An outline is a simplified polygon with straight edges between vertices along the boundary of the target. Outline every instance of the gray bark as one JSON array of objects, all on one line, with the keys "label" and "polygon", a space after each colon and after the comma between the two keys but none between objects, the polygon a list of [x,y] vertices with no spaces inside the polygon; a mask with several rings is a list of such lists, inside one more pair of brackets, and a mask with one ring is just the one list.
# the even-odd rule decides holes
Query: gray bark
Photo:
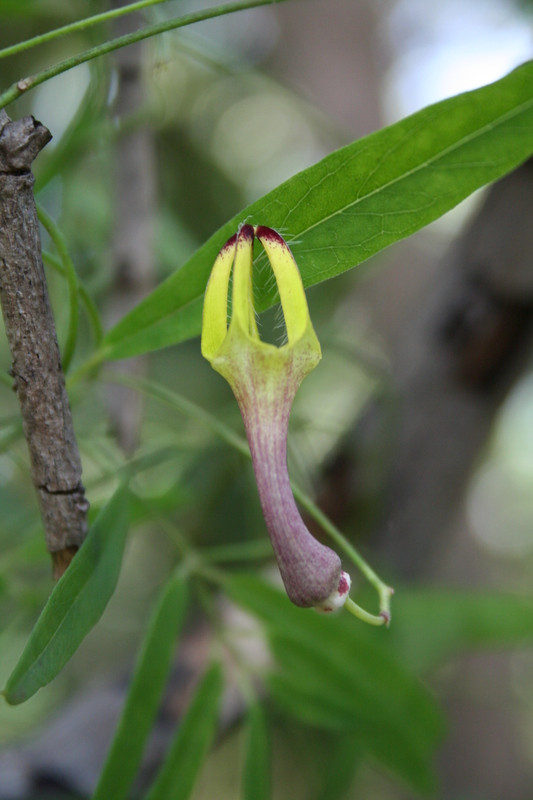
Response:
[{"label": "gray bark", "polygon": [[49,301],[41,254],[40,236],[33,192],[34,179],[31,170],[32,161],[51,138],[51,133],[31,116],[12,123],[3,109],[0,113],[0,260],[2,267],[0,278],[0,298],[6,331],[12,358],[12,375],[21,410],[24,434],[29,448],[32,480],[38,494],[48,549],[52,554],[56,579],[63,573],[86,536],[88,504],[81,481],[82,470],[61,363],[54,322]]}]

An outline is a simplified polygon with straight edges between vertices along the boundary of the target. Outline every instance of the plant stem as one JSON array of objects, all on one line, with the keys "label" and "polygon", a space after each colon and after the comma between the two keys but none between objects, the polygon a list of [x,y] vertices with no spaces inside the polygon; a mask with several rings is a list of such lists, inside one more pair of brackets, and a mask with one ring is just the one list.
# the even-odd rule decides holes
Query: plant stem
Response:
[{"label": "plant stem", "polygon": [[[80,298],[85,307],[86,312],[93,330],[94,340],[96,348],[98,349],[103,339],[103,329],[98,310],[95,304],[84,285],[78,280],[78,290]],[[60,274],[65,277],[66,271],[61,260],[55,256],[48,252],[43,250],[42,252],[43,262]]]},{"label": "plant stem", "polygon": [[14,388],[13,387],[13,379],[8,373],[3,370],[0,370],[0,383],[4,384],[6,386],[10,389]]},{"label": "plant stem", "polygon": [[239,542],[205,548],[200,551],[203,561],[210,563],[219,563],[252,560],[259,560],[273,556],[272,545],[267,538],[258,540]]},{"label": "plant stem", "polygon": [[3,429],[0,435],[0,453],[7,452],[16,441],[20,439],[23,434],[22,423],[18,423]]},{"label": "plant stem", "polygon": [[155,24],[129,34],[124,35],[89,49],[43,70],[16,82],[8,89],[0,95],[0,110],[29,90],[72,68],[118,49],[162,33],[190,25],[194,23],[251,8],[282,2],[284,0],[240,0],[236,2],[228,3],[198,12],[191,13],[175,19]]},{"label": "plant stem", "polygon": [[375,626],[380,626],[384,624],[389,624],[390,616],[387,618],[384,613],[380,613],[380,615],[373,615],[369,613],[356,604],[352,599],[348,597],[344,606],[350,613],[368,624]]},{"label": "plant stem", "polygon": [[67,373],[73,356],[77,340],[79,315],[78,296],[78,280],[73,263],[70,257],[65,240],[58,226],[41,206],[37,204],[37,216],[40,222],[48,233],[54,244],[62,263],[67,281],[69,300],[69,322],[67,340],[62,355],[62,363],[63,371]]},{"label": "plant stem", "polygon": [[101,382],[116,383],[140,391],[177,409],[183,414],[200,422],[246,457],[250,459],[250,453],[246,439],[235,432],[225,424],[220,422],[211,414],[175,392],[153,381],[128,375],[106,373],[100,377]]},{"label": "plant stem", "polygon": [[[308,513],[350,558],[378,593],[380,610],[379,616],[370,615],[351,600],[348,610],[361,619],[374,625],[390,624],[390,601],[394,592],[393,588],[384,583],[354,547],[302,489],[291,481],[291,485],[295,498]],[[107,373],[99,378],[106,382],[118,383],[136,389],[177,409],[182,413],[201,422],[217,435],[249,459],[251,458],[249,447],[245,439],[200,407],[176,393],[152,381],[124,375]]]},{"label": "plant stem", "polygon": [[[194,561],[195,566],[199,563],[198,555],[186,537],[181,532],[179,528],[164,517],[159,517],[158,522],[164,529],[176,546],[183,561],[187,561],[189,573],[191,570],[190,568]],[[178,570],[183,570],[183,564],[179,565]]]},{"label": "plant stem", "polygon": [[68,378],[68,385],[69,389],[76,385],[82,380],[96,375],[106,359],[109,349],[104,346],[96,350],[94,354],[71,373]]},{"label": "plant stem", "polygon": [[140,0],[131,4],[105,12],[74,22],[40,35],[31,38],[0,50],[0,59],[8,57],[61,37],[83,30],[93,26],[142,9],[151,6],[167,2],[169,0]]}]

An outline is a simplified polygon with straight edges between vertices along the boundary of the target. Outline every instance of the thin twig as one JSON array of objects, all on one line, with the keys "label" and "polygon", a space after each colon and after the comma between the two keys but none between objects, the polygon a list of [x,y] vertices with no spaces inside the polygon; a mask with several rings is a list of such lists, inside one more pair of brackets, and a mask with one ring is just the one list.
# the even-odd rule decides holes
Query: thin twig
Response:
[{"label": "thin twig", "polygon": [[139,1],[120,8],[114,9],[82,19],[77,21],[36,36],[0,50],[0,59],[11,56],[64,36],[87,29],[95,25],[100,24],[136,11],[168,1],[169,0],[139,0]]},{"label": "thin twig", "polygon": [[84,63],[121,48],[162,33],[190,25],[201,21],[252,8],[281,2],[284,0],[239,0],[241,1],[225,4],[198,12],[188,14],[178,18],[153,25],[123,36],[119,37],[87,50],[13,84],[10,88],[0,95],[0,109],[13,102],[26,92],[58,75]]},{"label": "thin twig", "polygon": [[[95,347],[98,349],[103,339],[103,329],[102,324],[98,310],[95,304],[84,285],[78,278],[77,287],[81,301],[83,304],[93,332]],[[64,277],[66,276],[66,270],[61,260],[57,257],[48,252],[43,250],[42,253],[43,262]]]},{"label": "thin twig", "polygon": [[54,322],[49,301],[41,254],[40,237],[33,190],[32,162],[51,137],[49,131],[31,116],[12,123],[5,111],[0,110],[0,297],[6,332],[11,352],[13,384],[20,404],[23,428],[30,455],[32,481],[38,493],[48,549],[53,555],[56,578],[63,573],[86,535],[88,505],[81,482],[81,464],[61,364]]}]

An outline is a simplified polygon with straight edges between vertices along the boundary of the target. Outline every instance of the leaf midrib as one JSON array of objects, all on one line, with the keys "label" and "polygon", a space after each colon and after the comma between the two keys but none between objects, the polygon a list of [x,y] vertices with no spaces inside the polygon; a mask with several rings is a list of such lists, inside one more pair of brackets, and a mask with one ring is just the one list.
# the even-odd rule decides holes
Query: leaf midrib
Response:
[{"label": "leaf midrib", "polygon": [[[484,125],[467,134],[457,141],[437,152],[431,157],[415,165],[415,166],[390,180],[380,185],[371,191],[338,208],[303,228],[295,232],[293,236],[288,236],[287,241],[294,246],[299,242],[301,237],[307,234],[336,217],[394,186],[399,184],[435,164],[451,153],[456,152],[470,143],[503,125],[510,120],[518,117],[533,107],[533,96],[529,99],[512,108]],[[196,303],[201,299],[202,291],[195,290],[195,294],[190,297],[182,304],[142,327],[142,329],[121,337],[116,341],[107,341],[107,345],[112,350],[141,333],[145,333],[155,326],[162,324],[173,316],[181,313],[188,307]],[[208,256],[210,241],[218,235],[215,233],[183,266],[180,271],[185,272],[185,279],[189,278],[191,268],[197,270]],[[293,208],[288,209],[284,218],[279,227],[285,226],[296,208],[310,193],[315,191],[320,184],[332,176],[346,164],[348,160],[361,154],[362,150],[359,151],[346,159],[334,169],[315,183]],[[415,131],[428,121],[422,119],[419,124],[410,129],[393,148],[389,148],[380,160],[378,164],[365,179],[366,182],[371,175],[375,173],[389,156]],[[279,198],[273,197],[269,199],[265,197],[258,200],[253,205],[257,207],[254,213],[260,213]],[[317,274],[332,277],[335,273],[328,270],[322,270],[313,276],[303,276],[305,286],[313,285],[316,281]],[[313,253],[318,248],[310,248],[306,250],[300,250],[299,253]],[[495,166],[497,162],[489,161],[485,164],[488,168],[490,165]],[[179,282],[174,286],[178,292],[183,284]],[[495,83],[482,88],[489,90],[494,87]],[[431,107],[427,107],[417,113],[421,114]],[[279,193],[279,187],[269,194]],[[359,247],[361,243],[353,243],[352,247]],[[386,129],[376,132],[376,136],[383,133]],[[222,231],[228,226],[227,222],[218,233]],[[334,248],[334,243],[323,249]],[[116,328],[112,328],[105,337],[112,333]],[[238,221],[243,212],[235,216]],[[469,165],[457,165],[458,169]],[[206,247],[207,254],[200,253]],[[472,92],[476,94],[481,90],[477,89]],[[356,261],[352,266],[356,266],[360,262]],[[432,107],[436,109],[441,103]],[[269,301],[265,307],[272,305]],[[473,93],[464,93],[465,96]],[[347,145],[348,149],[352,145]],[[362,257],[361,261],[366,260]],[[401,236],[397,238],[405,238]]]},{"label": "leaf midrib", "polygon": [[23,683],[26,676],[44,659],[55,640],[62,630],[66,620],[70,613],[75,611],[78,606],[81,599],[86,593],[93,579],[98,576],[98,567],[101,567],[107,555],[109,558],[109,551],[106,547],[107,552],[103,553],[103,558],[96,567],[88,573],[73,601],[69,604],[64,613],[59,624],[44,647],[38,654],[33,657],[28,666],[16,683],[10,694],[15,694],[17,689]]},{"label": "leaf midrib", "polygon": [[[533,106],[533,98],[532,98],[502,115],[496,119],[459,140],[410,170],[382,185],[372,191],[337,209],[306,228],[299,231],[295,236],[302,236],[327,221],[375,195],[408,178],[425,168],[433,164],[441,158],[451,153],[516,116]],[[390,149],[379,163],[374,172],[382,165],[391,152]],[[286,225],[293,208],[284,219],[282,225]],[[327,175],[325,179],[333,176],[337,170]],[[289,243],[294,242],[294,237],[289,239]],[[401,143],[405,141],[407,136],[402,138]],[[319,185],[320,181],[313,188]]]},{"label": "leaf midrib", "polygon": [[63,628],[65,621],[69,615],[78,605],[80,599],[85,592],[93,574],[89,573],[80,590],[76,595],[75,599],[67,608],[59,624],[45,646],[41,649],[39,653],[33,657],[28,666],[16,683],[9,694],[15,694],[31,671],[39,664],[46,655],[58,635]]}]

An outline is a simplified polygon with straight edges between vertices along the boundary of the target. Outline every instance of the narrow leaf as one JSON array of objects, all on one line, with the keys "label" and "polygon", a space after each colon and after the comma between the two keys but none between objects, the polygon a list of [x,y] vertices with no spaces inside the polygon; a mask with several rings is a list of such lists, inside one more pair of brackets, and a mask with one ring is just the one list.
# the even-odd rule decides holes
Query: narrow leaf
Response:
[{"label": "narrow leaf", "polygon": [[6,701],[11,704],[22,703],[51,681],[58,674],[74,653],[84,638],[100,618],[115,589],[120,570],[128,527],[128,515],[129,501],[127,490],[122,486],[98,515],[85,541],[66,572],[56,585],[33,630],[26,646],[3,691]]},{"label": "narrow leaf", "polygon": [[248,736],[246,744],[244,768],[242,782],[242,800],[268,800],[272,797],[271,786],[270,747],[268,727],[263,709],[259,704],[255,703],[250,708],[248,714]]},{"label": "narrow leaf", "polygon": [[127,796],[139,766],[147,739],[153,725],[170,670],[177,637],[181,629],[187,605],[187,587],[183,577],[174,577],[167,583],[151,620],[138,661],[121,718],[109,753],[92,800],[121,800]]},{"label": "narrow leaf", "polygon": [[[519,165],[533,152],[533,62],[528,62],[491,85],[447,99],[332,153],[317,164],[300,173],[243,210],[216,233],[187,262],[106,334],[101,358],[123,358],[167,346],[199,334],[201,323],[201,301],[216,254],[243,220],[276,228],[284,234],[295,255],[305,286],[310,286],[350,269],[391,244],[406,237],[441,216],[481,186],[498,179]],[[267,270],[257,275],[256,308],[262,311],[277,301],[270,283]]]},{"label": "narrow leaf", "polygon": [[146,800],[187,800],[191,795],[196,779],[209,751],[216,729],[220,698],[223,684],[221,666],[215,662],[208,670],[201,682],[183,720],[180,724],[165,761],[148,795]]}]

